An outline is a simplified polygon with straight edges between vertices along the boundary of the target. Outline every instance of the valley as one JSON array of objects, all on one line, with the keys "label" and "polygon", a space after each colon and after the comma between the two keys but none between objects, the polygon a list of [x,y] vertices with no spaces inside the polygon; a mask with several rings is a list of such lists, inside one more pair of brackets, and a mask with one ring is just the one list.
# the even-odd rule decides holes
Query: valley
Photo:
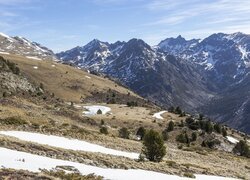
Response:
[{"label": "valley", "polygon": [[[226,137],[214,130],[208,132],[198,127],[194,129],[190,125],[190,116],[194,124],[210,122],[205,118],[201,120],[197,117],[186,114],[180,114],[176,111],[170,112],[141,97],[133,92],[104,77],[94,75],[71,66],[56,63],[52,61],[39,61],[16,55],[4,55],[5,59],[16,64],[20,71],[18,75],[13,73],[7,68],[0,71],[7,72],[10,77],[16,77],[11,84],[16,84],[16,86],[5,84],[8,79],[2,79],[2,85],[1,93],[12,91],[1,98],[0,115],[0,131],[1,159],[5,160],[0,162],[1,166],[6,168],[4,177],[10,177],[13,173],[7,174],[15,169],[16,178],[22,179],[18,174],[26,174],[30,176],[44,178],[56,178],[56,175],[67,176],[62,173],[62,169],[71,174],[79,175],[82,179],[101,178],[122,179],[125,172],[132,179],[136,179],[139,175],[143,176],[176,179],[191,177],[198,179],[211,178],[215,179],[234,178],[249,178],[249,158],[231,153],[237,141],[246,139],[249,144],[249,136],[228,127],[220,127],[226,129]],[[137,156],[141,153],[142,143],[137,133],[140,126],[147,130],[153,129],[161,133],[165,132],[166,155],[160,163],[145,160],[141,160]],[[210,147],[202,147],[203,142],[208,142],[216,138],[220,143]],[[189,142],[180,142],[176,140],[177,136],[183,133],[190,138]],[[25,88],[19,88],[18,84],[23,77],[27,80]],[[173,129],[166,131],[170,122],[174,123]],[[105,98],[96,99],[92,97],[96,94]],[[191,141],[193,132],[197,135],[196,139]],[[80,88],[71,88],[69,84],[73,86],[80,86]],[[128,131],[120,131],[125,127]],[[26,87],[32,87],[33,91]],[[36,65],[37,69],[31,68]],[[91,176],[92,172],[96,175]]]}]

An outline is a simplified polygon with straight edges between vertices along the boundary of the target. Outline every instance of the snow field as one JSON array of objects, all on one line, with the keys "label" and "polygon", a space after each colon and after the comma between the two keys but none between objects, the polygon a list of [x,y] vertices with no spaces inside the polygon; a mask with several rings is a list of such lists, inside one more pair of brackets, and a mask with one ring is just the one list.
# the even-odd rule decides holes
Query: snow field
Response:
[{"label": "snow field", "polygon": [[161,115],[167,112],[168,111],[161,111],[159,112],[154,114],[152,117],[159,119],[164,119]]},{"label": "snow field", "polygon": [[95,105],[91,106],[85,106],[83,107],[89,111],[83,111],[83,114],[86,115],[96,115],[98,110],[101,110],[102,112],[102,114],[106,114],[107,112],[111,111],[111,108],[104,106],[100,106]]},{"label": "snow field", "polygon": [[89,152],[93,152],[107,154],[117,156],[121,156],[133,159],[138,159],[139,155],[139,153],[135,153],[116,150],[108,148],[98,145],[84,141],[75,139],[71,139],[63,137],[55,136],[51,135],[47,135],[36,133],[27,132],[19,131],[0,131],[0,134],[17,138],[24,141],[27,141],[44,145],[47,145],[60,148],[73,150],[77,150]]},{"label": "snow field", "polygon": [[[26,170],[34,172],[40,172],[40,169],[45,169],[50,170],[59,166],[69,166],[74,167],[79,170],[82,175],[87,175],[93,173],[100,176],[104,177],[105,179],[118,180],[125,180],[129,179],[131,180],[143,178],[145,180],[153,180],[151,179],[164,180],[166,179],[171,180],[180,180],[184,179],[188,180],[190,178],[181,177],[174,175],[170,175],[156,172],[137,169],[127,169],[129,170],[122,169],[118,169],[102,168],[94,166],[68,161],[50,158],[32,154],[4,148],[0,147],[0,168],[6,168],[19,169]],[[233,178],[228,178],[215,176],[201,175],[195,175],[196,179],[205,180],[211,180],[209,179],[218,180],[229,180]]]}]

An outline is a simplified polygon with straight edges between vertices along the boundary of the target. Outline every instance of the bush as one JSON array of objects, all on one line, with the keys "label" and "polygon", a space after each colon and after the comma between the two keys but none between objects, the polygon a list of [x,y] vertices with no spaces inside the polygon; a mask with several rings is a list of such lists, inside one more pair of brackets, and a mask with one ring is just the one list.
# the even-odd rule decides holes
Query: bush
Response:
[{"label": "bush", "polygon": [[191,117],[187,117],[185,120],[185,122],[189,125],[193,123],[194,123],[194,119]]},{"label": "bush", "polygon": [[130,139],[129,138],[130,133],[127,128],[124,127],[120,129],[119,132],[119,137],[126,139]]},{"label": "bush", "polygon": [[2,119],[1,118],[0,123],[6,125],[16,125],[16,126],[28,124],[27,123],[25,120],[21,119],[18,117],[8,117],[10,118]]},{"label": "bush", "polygon": [[172,121],[170,121],[168,126],[167,131],[169,132],[174,130],[174,122]]},{"label": "bush", "polygon": [[190,140],[195,141],[197,140],[197,133],[195,132],[193,132],[191,136],[192,136],[192,139]]},{"label": "bush", "polygon": [[134,107],[138,106],[138,103],[135,101],[129,101],[131,102],[127,102],[127,106],[130,107]]},{"label": "bush", "polygon": [[221,134],[222,130],[220,125],[217,123],[214,125],[214,129],[217,133]]},{"label": "bush", "polygon": [[99,109],[98,108],[97,114],[102,114],[102,111]]},{"label": "bush", "polygon": [[150,161],[159,162],[160,162],[165,155],[166,153],[166,147],[164,146],[164,142],[162,137],[158,132],[151,129],[151,130],[146,133],[144,137],[143,143],[142,154],[144,154],[148,160],[149,159]]},{"label": "bush", "polygon": [[194,174],[193,173],[189,173],[188,172],[184,173],[184,176],[190,178],[196,178]]},{"label": "bush", "polygon": [[164,141],[167,141],[169,139],[168,130],[166,129],[162,131],[162,136]]},{"label": "bush", "polygon": [[103,126],[100,128],[100,133],[107,135],[108,134],[108,130],[107,127]]},{"label": "bush", "polygon": [[225,137],[227,136],[227,131],[224,127],[222,130],[222,134],[224,138]]},{"label": "bush", "polygon": [[233,147],[233,151],[235,154],[239,154],[241,156],[250,157],[250,154],[249,147],[245,141],[241,140],[235,145],[234,149]]},{"label": "bush", "polygon": [[143,139],[146,132],[145,128],[143,127],[141,127],[137,130],[136,135],[141,137],[141,139]]},{"label": "bush", "polygon": [[210,121],[206,121],[205,126],[205,131],[210,134],[213,132],[213,126],[211,122]]},{"label": "bush", "polygon": [[203,120],[204,116],[203,114],[199,114],[198,120]]},{"label": "bush", "polygon": [[190,140],[187,133],[182,133],[176,136],[176,141],[180,142],[181,143],[188,143],[186,144],[190,143]]},{"label": "bush", "polygon": [[211,148],[209,149],[213,149],[216,145],[220,145],[221,142],[220,141],[216,139],[211,139],[213,140],[204,140],[201,145],[201,146]]},{"label": "bush", "polygon": [[177,114],[182,114],[182,111],[180,107],[179,106],[175,108],[174,112]]}]

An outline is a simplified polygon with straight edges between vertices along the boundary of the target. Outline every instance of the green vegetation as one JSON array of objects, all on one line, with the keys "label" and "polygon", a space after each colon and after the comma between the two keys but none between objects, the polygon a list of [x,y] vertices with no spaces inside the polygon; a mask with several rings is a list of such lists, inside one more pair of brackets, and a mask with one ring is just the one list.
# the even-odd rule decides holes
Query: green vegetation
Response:
[{"label": "green vegetation", "polygon": [[162,131],[162,136],[164,141],[167,141],[169,139],[168,130],[166,129]]},{"label": "green vegetation", "polygon": [[235,146],[233,150],[233,151],[235,154],[239,154],[241,156],[250,157],[250,152],[249,147],[246,142],[247,141],[240,140]]},{"label": "green vegetation", "polygon": [[183,174],[185,175],[183,176],[190,178],[196,178],[194,174],[187,172]]},{"label": "green vegetation", "polygon": [[217,139],[210,139],[208,140],[204,140],[201,145],[203,147],[207,147],[211,149],[215,148],[216,145],[220,145],[221,142]]},{"label": "green vegetation", "polygon": [[191,141],[196,141],[197,139],[197,133],[195,132],[194,131],[191,135],[192,139],[191,137]]},{"label": "green vegetation", "polygon": [[141,137],[141,139],[143,139],[146,132],[145,128],[143,127],[139,127],[139,128],[136,133],[136,135]]},{"label": "green vegetation", "polygon": [[99,109],[98,108],[97,114],[102,114],[102,111]]},{"label": "green vegetation", "polygon": [[94,174],[85,175],[81,175],[81,174],[77,172],[75,173],[66,173],[65,171],[61,170],[49,170],[51,171],[46,170],[42,170],[43,173],[56,178],[66,180],[102,180],[103,178],[104,177],[94,175]]},{"label": "green vegetation", "polygon": [[213,132],[213,126],[211,122],[210,121],[206,121],[205,126],[205,131],[210,134]]},{"label": "green vegetation", "polygon": [[176,141],[181,143],[185,143],[189,144],[190,142],[190,140],[187,133],[186,132],[182,132],[182,133],[176,136]]},{"label": "green vegetation", "polygon": [[172,121],[170,121],[168,125],[167,131],[169,132],[174,130],[174,122]]},{"label": "green vegetation", "polygon": [[17,67],[15,63],[11,62],[10,61],[5,59],[1,56],[0,57],[0,68],[5,70],[9,70],[13,73],[17,75],[21,74],[20,73],[20,71],[19,67]]},{"label": "green vegetation", "polygon": [[124,127],[120,129],[119,132],[119,137],[126,139],[129,139],[130,132],[129,131],[126,127]]},{"label": "green vegetation", "polygon": [[227,132],[225,128],[224,129],[223,127],[222,132],[223,137],[226,137],[227,136]]},{"label": "green vegetation", "polygon": [[130,107],[137,107],[138,105],[139,104],[135,101],[129,101],[131,102],[127,102],[127,106]]},{"label": "green vegetation", "polygon": [[108,134],[108,130],[107,127],[103,126],[100,128],[100,133],[107,135]]},{"label": "green vegetation", "polygon": [[148,160],[149,159],[150,161],[159,162],[160,162],[165,155],[166,153],[166,148],[164,145],[164,141],[162,137],[158,132],[151,129],[151,130],[146,133],[144,137],[143,142],[142,154],[144,154]]},{"label": "green vegetation", "polygon": [[214,130],[218,133],[221,134],[222,130],[221,125],[216,123],[214,126]]},{"label": "green vegetation", "polygon": [[18,117],[11,117],[4,119],[0,119],[0,124],[7,125],[11,125],[18,126],[28,124],[26,121]]}]

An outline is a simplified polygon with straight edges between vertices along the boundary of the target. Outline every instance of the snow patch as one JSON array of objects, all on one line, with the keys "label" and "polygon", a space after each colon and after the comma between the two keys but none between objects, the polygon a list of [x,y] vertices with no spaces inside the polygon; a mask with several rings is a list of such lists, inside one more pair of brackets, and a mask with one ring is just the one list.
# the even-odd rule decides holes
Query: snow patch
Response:
[{"label": "snow patch", "polygon": [[101,110],[102,112],[102,114],[106,114],[107,112],[111,111],[111,108],[104,106],[98,106],[92,105],[94,106],[85,106],[83,107],[89,111],[83,111],[83,114],[86,115],[96,115],[98,110]]},{"label": "snow patch", "polygon": [[9,55],[11,53],[5,52],[1,52],[0,50],[0,54],[4,54]]},{"label": "snow patch", "polygon": [[0,167],[1,167],[26,170],[34,172],[40,172],[39,168],[40,169],[45,169],[50,170],[59,166],[70,166],[74,167],[79,170],[82,175],[87,175],[93,173],[102,176],[106,179],[117,179],[121,180],[134,179],[138,179],[142,177],[146,177],[146,179],[185,179],[175,175],[169,175],[161,173],[156,172],[137,169],[132,169],[126,170],[122,169],[118,169],[102,168],[84,164],[73,162],[45,157],[28,153],[8,149],[4,148],[0,148]]},{"label": "snow patch", "polygon": [[34,69],[38,69],[38,67],[37,66],[33,66]]},{"label": "snow patch", "polygon": [[[45,169],[50,170],[55,168],[58,166],[69,166],[74,167],[79,170],[82,175],[86,175],[94,173],[95,174],[104,177],[105,179],[118,180],[137,179],[144,178],[145,180],[150,179],[155,179],[162,180],[166,179],[173,180],[177,180],[188,179],[188,178],[176,176],[177,175],[170,175],[156,172],[137,169],[130,169],[126,170],[124,169],[120,169],[102,168],[94,166],[82,164],[80,163],[62,160],[50,158],[29,153],[12,150],[5,148],[0,148],[0,167],[16,169],[21,170],[26,170],[34,172],[40,172],[40,169]],[[225,179],[229,180],[233,178],[220,177],[216,176],[200,175],[195,175],[196,179],[209,180],[211,179],[216,180],[221,180]]]},{"label": "snow patch", "polygon": [[91,77],[87,76],[85,76],[86,78],[91,79]]},{"label": "snow patch", "polygon": [[74,107],[79,109],[83,107],[80,105],[75,104]]},{"label": "snow patch", "polygon": [[0,32],[0,36],[2,36],[6,38],[11,42],[13,42],[13,38],[12,38],[9,36],[5,34]]},{"label": "snow patch", "polygon": [[27,132],[19,131],[0,131],[0,134],[10,136],[17,138],[21,140],[32,142],[44,145],[47,145],[60,148],[74,150],[78,150],[82,151],[100,153],[112,155],[117,156],[121,156],[133,159],[138,159],[139,155],[138,153],[128,152],[116,150],[108,148],[98,145],[84,141],[75,139],[70,139],[63,137],[55,136],[51,135],[47,135],[36,133]]},{"label": "snow patch", "polygon": [[152,117],[159,119],[164,119],[161,115],[167,112],[168,111],[161,111],[159,112],[154,114]]},{"label": "snow patch", "polygon": [[226,136],[227,140],[232,143],[235,144],[239,142],[240,141],[230,136]]},{"label": "snow patch", "polygon": [[30,59],[39,60],[43,60],[37,57],[30,56],[26,56],[26,58]]}]

